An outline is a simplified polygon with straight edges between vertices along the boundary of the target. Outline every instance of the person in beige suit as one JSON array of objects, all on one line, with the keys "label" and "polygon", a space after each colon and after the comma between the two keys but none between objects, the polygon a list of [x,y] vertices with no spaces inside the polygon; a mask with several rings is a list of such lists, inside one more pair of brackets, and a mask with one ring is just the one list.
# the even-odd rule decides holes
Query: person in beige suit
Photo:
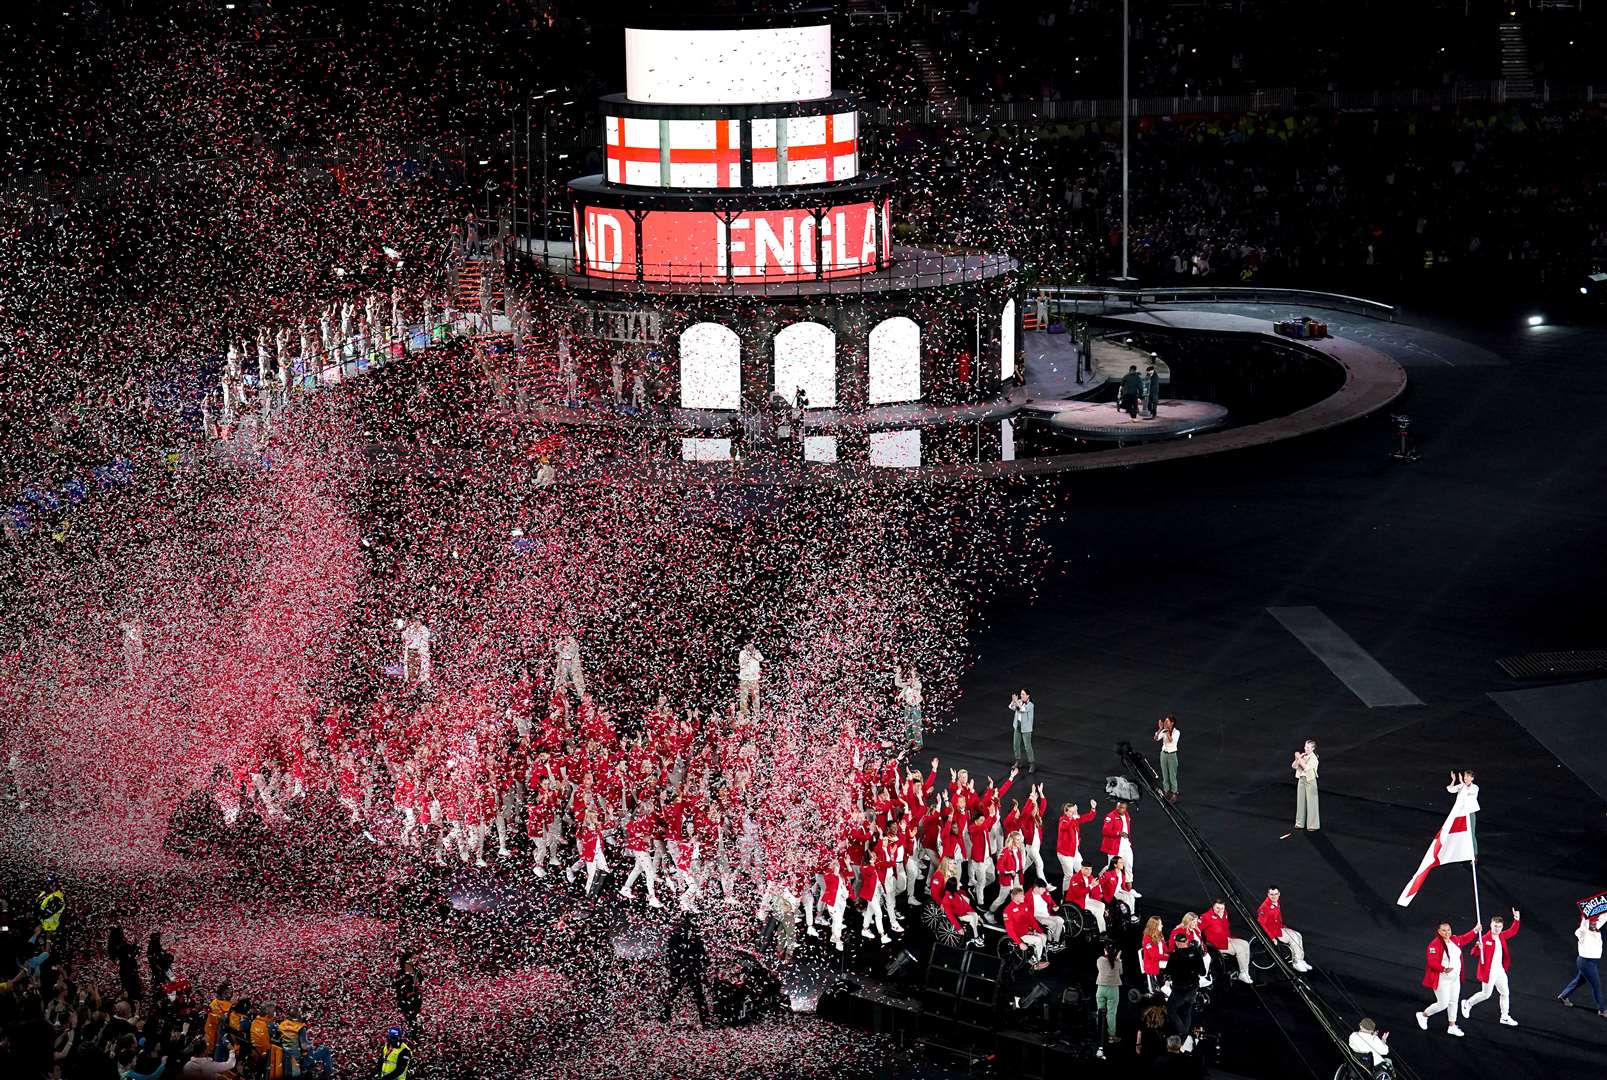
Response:
[{"label": "person in beige suit", "polygon": [[1315,832],[1320,829],[1318,778],[1319,763],[1314,740],[1305,740],[1304,749],[1295,754],[1292,765],[1297,785],[1297,805],[1295,829]]}]

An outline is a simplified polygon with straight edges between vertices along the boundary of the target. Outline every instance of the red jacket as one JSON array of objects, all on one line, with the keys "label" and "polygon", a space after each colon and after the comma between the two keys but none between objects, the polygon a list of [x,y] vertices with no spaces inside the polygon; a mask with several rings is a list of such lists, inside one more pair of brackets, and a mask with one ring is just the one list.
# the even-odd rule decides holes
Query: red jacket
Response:
[{"label": "red jacket", "polygon": [[1080,816],[1062,815],[1058,821],[1056,850],[1059,855],[1072,858],[1079,853],[1080,835],[1080,826],[1093,820],[1096,811],[1091,810]]},{"label": "red jacket", "polygon": [[657,815],[652,809],[643,809],[626,824],[626,845],[626,851],[647,853],[653,850],[653,840],[657,824]]},{"label": "red jacket", "polygon": [[873,860],[862,863],[859,873],[859,886],[856,898],[868,902],[875,898],[882,876],[877,865]]},{"label": "red jacket", "polygon": [[1200,916],[1199,925],[1206,941],[1214,948],[1220,951],[1228,950],[1231,933],[1228,917],[1225,913],[1219,916],[1213,911],[1209,910]]},{"label": "red jacket", "polygon": [[1280,939],[1284,926],[1280,906],[1269,898],[1262,901],[1257,913],[1258,921],[1269,937],[1275,940]]},{"label": "red jacket", "polygon": [[1104,819],[1102,827],[1101,852],[1107,855],[1116,855],[1120,853],[1120,840],[1125,835],[1130,835],[1130,820],[1127,815],[1111,810]]},{"label": "red jacket", "polygon": [[1025,896],[1021,900],[1008,903],[1004,909],[1004,920],[1005,928],[1011,939],[1018,945],[1023,944],[1023,936],[1030,934],[1041,934],[1043,929],[1035,917],[1030,901]]},{"label": "red jacket", "polygon": [[542,838],[557,815],[556,797],[539,791],[532,796],[527,804],[527,831],[532,840]]},{"label": "red jacket", "polygon": [[1022,811],[1023,821],[1021,827],[1024,841],[1030,847],[1040,843],[1041,828],[1048,800],[1041,796],[1035,799],[1029,797]]},{"label": "red jacket", "polygon": [[976,862],[985,862],[988,857],[988,837],[997,820],[997,812],[989,812],[980,819],[973,819],[967,826],[970,860]]},{"label": "red jacket", "polygon": [[974,909],[961,890],[955,889],[944,896],[940,903],[941,908],[950,923],[956,931],[966,932],[961,920],[964,916],[974,914]]},{"label": "red jacket", "polygon": [[1166,957],[1166,949],[1163,944],[1149,937],[1143,938],[1140,952],[1141,968],[1145,975],[1159,976]]},{"label": "red jacket", "polygon": [[[1490,982],[1491,967],[1497,935],[1492,931],[1486,931],[1476,944],[1474,950],[1477,961],[1476,977],[1480,983]],[[1509,943],[1510,938],[1518,932],[1520,923],[1516,921],[1509,927],[1499,933],[1503,971],[1510,970],[1511,953]]]},{"label": "red jacket", "polygon": [[996,869],[999,887],[1006,891],[1020,883],[1020,875],[1025,865],[1023,853],[1007,847],[999,855],[996,861]]},{"label": "red jacket", "polygon": [[1086,900],[1090,895],[1096,900],[1101,900],[1102,892],[1099,880],[1091,875],[1087,876],[1080,873],[1071,876],[1064,886],[1066,901],[1086,910]]},{"label": "red jacket", "polygon": [[1432,990],[1438,988],[1440,977],[1450,969],[1448,954],[1452,948],[1459,948],[1465,945],[1477,935],[1471,930],[1464,934],[1451,936],[1449,945],[1437,935],[1431,940],[1426,950],[1426,968],[1422,985]]},{"label": "red jacket", "polygon": [[846,902],[847,896],[846,882],[839,872],[834,869],[826,872],[823,876],[822,903],[829,908],[834,907],[840,902]]},{"label": "red jacket", "polygon": [[1107,904],[1112,902],[1118,889],[1125,891],[1130,888],[1130,881],[1127,877],[1125,870],[1119,872],[1114,869],[1106,870],[1099,878],[1100,890],[1100,899]]}]

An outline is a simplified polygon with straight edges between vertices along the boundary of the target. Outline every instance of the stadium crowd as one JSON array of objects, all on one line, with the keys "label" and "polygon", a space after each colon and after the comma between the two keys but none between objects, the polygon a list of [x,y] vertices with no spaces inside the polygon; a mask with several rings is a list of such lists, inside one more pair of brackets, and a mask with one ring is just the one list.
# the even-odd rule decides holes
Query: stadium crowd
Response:
[{"label": "stadium crowd", "polygon": [[[1568,290],[1607,261],[1607,192],[1588,150],[1603,137],[1600,109],[1580,107],[1459,112],[1140,118],[1132,142],[1131,274],[1148,283],[1256,284],[1355,289],[1388,295],[1500,287]],[[1116,123],[1064,122],[1034,128],[1014,126],[992,130],[983,152],[961,156],[953,150],[965,133],[941,128],[907,129],[897,153],[931,165],[907,186],[903,218],[921,239],[982,246],[1003,240],[1047,281],[1098,281],[1120,272],[1121,203],[1120,125]]]},{"label": "stadium crowd", "polygon": [[[1296,5],[1282,0],[1177,0],[1131,5],[1130,87],[1136,97],[1194,97],[1287,87],[1309,90],[1380,90],[1500,79],[1502,24],[1520,25],[1536,78],[1588,83],[1603,21],[1599,13],[1569,5],[1528,5],[1521,13],[1503,4],[1436,0],[1406,6],[1373,0],[1324,0]],[[1109,98],[1119,95],[1122,55],[1122,7],[1093,0],[1038,0],[1034,3],[975,0],[965,5],[902,4],[905,31],[926,35],[937,46],[944,80],[953,94],[979,102]],[[878,91],[866,88],[872,100],[883,100]]]}]

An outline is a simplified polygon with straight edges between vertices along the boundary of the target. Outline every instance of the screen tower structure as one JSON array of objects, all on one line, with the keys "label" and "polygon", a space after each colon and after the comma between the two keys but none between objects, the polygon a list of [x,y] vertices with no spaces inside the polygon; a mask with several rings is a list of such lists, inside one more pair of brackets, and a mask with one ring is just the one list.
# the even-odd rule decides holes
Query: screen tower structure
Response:
[{"label": "screen tower structure", "polygon": [[638,21],[625,29],[626,91],[601,97],[604,172],[569,182],[575,241],[568,283],[576,308],[575,333],[597,353],[629,349],[628,360],[666,387],[670,407],[711,417],[783,399],[842,414],[897,404],[957,405],[998,399],[1019,368],[1017,266],[1005,256],[933,251],[895,243],[895,185],[863,168],[861,113],[852,97],[834,89],[830,13]]}]

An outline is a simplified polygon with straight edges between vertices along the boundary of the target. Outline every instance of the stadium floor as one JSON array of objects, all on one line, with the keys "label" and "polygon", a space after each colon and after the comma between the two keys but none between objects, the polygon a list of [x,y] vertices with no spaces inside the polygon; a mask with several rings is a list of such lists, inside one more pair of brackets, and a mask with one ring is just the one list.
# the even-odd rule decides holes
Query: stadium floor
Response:
[{"label": "stadium floor", "polygon": [[[1058,477],[1066,516],[1048,532],[1058,563],[1033,589],[995,598],[978,633],[958,719],[928,741],[947,763],[998,776],[1009,768],[1009,694],[1024,685],[1036,696],[1039,774],[1052,804],[1103,796],[1119,739],[1146,747],[1159,714],[1179,716],[1183,804],[1255,901],[1268,885],[1282,887],[1288,923],[1304,933],[1319,991],[1351,1021],[1367,1014],[1394,1033],[1392,1047],[1421,1076],[1547,1077],[1598,1070],[1607,1050],[1607,1020],[1553,1000],[1574,969],[1576,900],[1607,886],[1607,805],[1577,774],[1599,773],[1607,754],[1599,739],[1572,743],[1579,761],[1561,760],[1488,695],[1542,685],[1508,679],[1496,659],[1536,651],[1600,648],[1607,439],[1607,371],[1585,359],[1607,354],[1607,331],[1558,325],[1528,329],[1513,325],[1382,329],[1370,341],[1411,368],[1411,388],[1395,409],[1410,412],[1422,460],[1406,465],[1388,458],[1394,430],[1385,416],[1268,449],[1111,475]],[[1475,922],[1468,866],[1437,869],[1409,909],[1394,904],[1448,810],[1447,773],[1456,766],[1480,771],[1480,882],[1483,916],[1524,912],[1511,970],[1517,1028],[1498,1027],[1495,1003],[1483,1004],[1456,1041],[1438,1017],[1421,1033],[1412,1018],[1432,997],[1420,984],[1425,946],[1442,918],[1460,932]],[[1273,987],[1250,1009],[1232,1067],[1258,1057],[1268,1078],[1332,1074],[1333,1057],[1287,987]],[[1316,606],[1424,704],[1370,708],[1266,609]],[[1213,899],[1181,840],[1160,816],[1141,806],[1135,816],[1137,881],[1149,902],[1170,916]],[[1292,754],[1306,736],[1320,741],[1323,831],[1293,836]],[[1429,339],[1445,363],[1413,354]],[[1578,718],[1557,717],[1551,727],[1578,731]]]}]

